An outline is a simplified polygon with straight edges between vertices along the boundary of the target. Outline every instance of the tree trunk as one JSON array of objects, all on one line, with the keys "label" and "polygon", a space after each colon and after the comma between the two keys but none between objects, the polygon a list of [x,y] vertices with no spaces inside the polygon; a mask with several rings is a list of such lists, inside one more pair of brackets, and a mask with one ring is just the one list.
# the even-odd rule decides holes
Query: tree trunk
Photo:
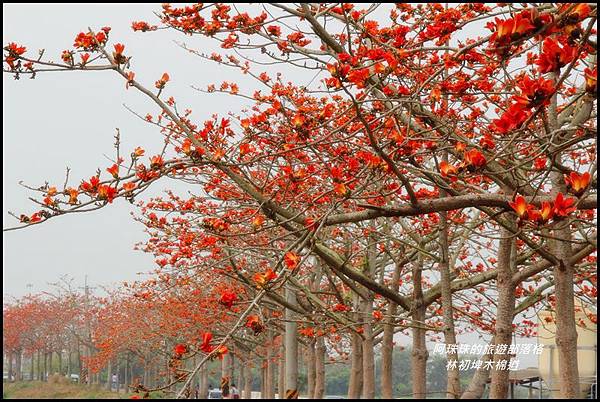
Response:
[{"label": "tree trunk", "polygon": [[[573,286],[574,280],[574,266],[568,261],[572,254],[570,223],[570,217],[552,224],[554,239],[550,239],[551,251],[560,263],[553,268],[555,285],[556,319],[556,343],[558,350],[558,356],[560,376],[560,386],[561,396],[568,399],[579,398],[580,389],[578,367],[577,340]],[[548,124],[549,130],[554,131],[559,128],[557,118],[558,113],[557,96],[555,92],[548,108]],[[550,174],[552,185],[552,195],[560,193],[566,194],[567,190],[562,172],[553,170]],[[586,118],[590,115],[592,108],[592,101],[587,100],[578,113]],[[562,164],[562,154],[558,151],[553,155],[556,161]],[[556,82],[559,76],[555,71],[549,75]],[[578,115],[571,124],[580,119]]]},{"label": "tree trunk", "polygon": [[115,362],[116,366],[115,371],[117,376],[116,383],[116,389],[117,393],[120,392],[120,386],[122,377],[123,378],[120,373],[121,370],[120,365],[120,361],[119,356],[117,353]]},{"label": "tree trunk", "polygon": [[413,308],[412,317],[416,326],[412,328],[412,334],[413,342],[411,356],[411,369],[412,379],[413,399],[425,399],[427,395],[427,384],[426,380],[428,353],[426,346],[426,330],[422,327],[425,323],[426,306],[423,305],[422,279],[423,257],[420,253],[416,262],[413,266],[412,273],[413,285],[412,304]]},{"label": "tree trunk", "polygon": [[279,364],[278,369],[278,389],[279,399],[285,399],[285,349],[283,343],[280,348]]},{"label": "tree trunk", "polygon": [[264,359],[262,359],[261,370],[261,395],[260,399],[267,399],[266,395],[267,391],[266,376],[266,363]]},{"label": "tree trunk", "polygon": [[130,392],[128,387],[130,383],[129,372],[129,358],[130,360],[129,352],[125,352],[125,363],[123,380],[124,384],[124,392],[126,393]]},{"label": "tree trunk", "polygon": [[109,360],[108,363],[107,369],[106,384],[105,386],[107,390],[111,391],[112,373],[112,360]]},{"label": "tree trunk", "polygon": [[362,370],[363,365],[362,362],[363,357],[362,354],[362,341],[361,336],[353,332],[351,339],[351,344],[352,348],[351,355],[351,367],[348,391],[348,399],[359,399],[362,392],[362,383],[363,379]]},{"label": "tree trunk", "polygon": [[[285,326],[285,343],[286,363],[285,367],[286,371],[286,399],[290,399],[288,395],[293,399],[297,399],[298,395],[298,385],[297,381],[298,375],[298,352],[297,329],[296,317],[293,311],[289,309],[285,309],[285,317],[286,321]],[[295,291],[288,286],[285,291],[286,293],[286,301],[292,305],[297,305],[296,295]]]},{"label": "tree trunk", "polygon": [[37,352],[37,377],[38,381],[42,381],[41,361],[41,352],[39,349]]},{"label": "tree trunk", "polygon": [[[439,262],[441,294],[441,301],[443,312],[445,345],[456,345],[456,348],[451,348],[447,354],[447,358],[448,362],[455,362],[454,366],[449,368],[447,372],[447,399],[456,399],[460,397],[460,373],[458,368],[459,362],[453,314],[453,307],[451,287],[451,279],[449,265],[448,223],[447,223],[446,212],[440,212],[440,247],[441,261]],[[440,190],[440,194],[445,193]]]},{"label": "tree trunk", "polygon": [[[485,390],[485,387],[490,375],[490,371],[484,364],[476,371],[471,380],[468,387],[465,391],[461,397],[461,399],[481,399]],[[481,357],[481,361],[485,363],[486,361],[493,360],[493,354],[491,350],[485,355]],[[490,345],[495,344],[495,339],[494,337],[490,343]]]},{"label": "tree trunk", "polygon": [[[88,364],[86,364],[86,367],[85,372],[86,370],[87,384],[89,386],[91,386],[93,382],[93,375],[89,369]],[[91,357],[92,353],[92,350],[90,346],[86,346],[85,353],[85,357]]]},{"label": "tree trunk", "polygon": [[[502,228],[500,232],[501,236],[498,253],[498,272],[496,281],[498,294],[498,299],[496,316],[495,337],[494,369],[491,372],[490,399],[508,399],[509,375],[510,373],[508,364],[510,357],[508,353],[508,349],[512,342],[512,323],[514,315],[515,293],[515,288],[512,278],[513,271],[511,258],[513,254],[513,247],[515,247],[515,238],[509,230]],[[502,353],[497,349],[499,345],[506,345],[506,350]],[[506,362],[506,366],[502,369],[503,362]]]},{"label": "tree trunk", "polygon": [[320,336],[322,337],[317,338],[315,352],[315,376],[314,395],[313,399],[323,399],[325,391],[325,366],[326,350],[325,346],[324,337]]},{"label": "tree trunk", "polygon": [[61,376],[63,375],[62,368],[63,363],[62,360],[62,349],[58,351],[57,350],[58,362],[58,372]]},{"label": "tree trunk", "polygon": [[236,383],[237,386],[240,391],[240,399],[243,399],[242,391],[245,383],[245,362],[241,359],[240,358],[239,365],[239,374],[238,379]]},{"label": "tree trunk", "polygon": [[[383,399],[393,399],[393,352],[394,342],[393,338],[394,332],[394,317],[397,312],[397,304],[393,302],[390,302],[385,320],[381,351],[382,357],[381,380],[381,391]],[[399,287],[399,283],[402,266],[399,264],[395,264],[394,272],[392,277],[391,290],[397,292]]]},{"label": "tree trunk", "polygon": [[144,360],[143,375],[143,385],[147,387],[149,386],[149,381],[150,377],[149,372],[149,366],[146,360]]},{"label": "tree trunk", "polygon": [[43,369],[43,381],[47,381],[48,380],[47,375],[48,371],[47,356],[48,358],[47,353],[45,349],[43,355],[44,356]]},{"label": "tree trunk", "polygon": [[34,357],[35,353],[33,351],[31,354],[31,359],[30,376],[30,381],[33,381],[34,379]]},{"label": "tree trunk", "polygon": [[[568,261],[572,254],[570,222],[568,216],[565,220],[557,221],[552,225],[554,239],[550,239],[551,251],[560,263],[553,268],[555,283],[556,321],[556,344],[558,348],[558,354],[560,377],[560,390],[563,398],[579,398],[580,389],[578,367],[577,340],[573,286],[574,280],[574,266]],[[555,92],[548,108],[548,124],[549,130],[554,131],[558,129],[558,119],[557,95]],[[554,170],[550,174],[552,185],[552,195],[560,193],[566,194],[567,190],[562,172]],[[592,107],[592,101],[586,101],[578,114],[589,117]],[[558,150],[554,155],[556,161],[562,164],[562,155]],[[558,78],[557,72],[552,72],[549,77],[556,82]]]},{"label": "tree trunk", "polygon": [[72,352],[71,347],[70,345],[67,351],[67,373],[66,373],[69,378],[72,372]]},{"label": "tree trunk", "polygon": [[275,389],[275,364],[273,356],[274,355],[273,344],[274,339],[273,332],[270,328],[268,331],[267,347],[266,345],[267,353],[267,399],[274,399]]},{"label": "tree trunk", "polygon": [[252,393],[252,379],[253,381],[252,374],[252,367],[248,364],[245,377],[244,388],[244,399],[251,399]]},{"label": "tree trunk", "polygon": [[12,351],[9,351],[8,354],[8,381],[11,382],[12,382],[14,378],[13,375],[13,360],[12,355],[13,355]]},{"label": "tree trunk", "polygon": [[221,371],[221,384],[222,386],[225,382],[229,388],[229,392],[231,393],[232,368],[231,352],[223,355]]},{"label": "tree trunk", "polygon": [[[363,334],[364,336],[362,349],[363,351],[363,380],[362,399],[374,399],[375,395],[375,364],[374,347],[372,326],[373,314],[373,293],[365,289],[366,299],[362,301],[363,306],[362,310]],[[369,278],[373,277],[375,271],[376,261],[375,239],[371,233],[369,236],[369,245],[367,249],[367,261],[364,274]]]},{"label": "tree trunk", "polygon": [[307,368],[307,399],[313,399],[315,398],[314,394],[315,388],[316,364],[315,345],[316,342],[315,339],[310,339],[306,348],[306,357],[305,357]]},{"label": "tree trunk", "polygon": [[17,350],[16,355],[16,381],[22,381],[22,352],[21,350]]}]

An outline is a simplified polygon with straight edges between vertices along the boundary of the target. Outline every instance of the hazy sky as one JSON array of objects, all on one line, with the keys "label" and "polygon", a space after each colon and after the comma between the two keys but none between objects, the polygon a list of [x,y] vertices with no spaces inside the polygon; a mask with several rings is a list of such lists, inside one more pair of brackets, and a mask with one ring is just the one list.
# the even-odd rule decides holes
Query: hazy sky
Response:
[{"label": "hazy sky", "polygon": [[[107,157],[114,157],[113,138],[117,127],[121,131],[122,154],[128,154],[136,145],[145,148],[147,157],[159,152],[162,140],[155,129],[143,123],[124,108],[123,103],[142,114],[151,113],[156,115],[157,108],[142,95],[133,90],[126,91],[123,79],[111,71],[97,72],[53,72],[41,74],[34,80],[23,77],[16,82],[9,74],[3,74],[3,227],[13,226],[18,222],[6,212],[32,214],[36,206],[26,198],[32,194],[17,183],[21,180],[32,186],[43,185],[46,180],[61,189],[67,165],[71,168],[70,184],[74,186],[94,175],[97,168],[102,168],[104,178],[109,175],[103,170],[113,164]],[[222,95],[207,96],[191,89],[190,84],[203,87],[212,82],[235,78],[235,72],[228,71],[230,77],[218,77],[221,70],[212,64],[190,55],[173,43],[174,38],[209,52],[207,39],[186,37],[179,33],[166,31],[135,34],[131,28],[131,21],[158,22],[152,11],[160,11],[160,5],[22,5],[4,5],[3,10],[3,44],[14,41],[27,47],[30,56],[43,47],[51,60],[59,60],[61,50],[71,49],[76,33],[111,25],[110,44],[120,42],[126,45],[126,55],[133,55],[132,66],[136,79],[150,86],[167,70],[172,77],[165,94],[173,93],[181,104],[194,109],[196,118],[201,122],[213,113],[226,113],[232,102]],[[134,243],[145,239],[142,226],[134,221],[129,214],[136,209],[120,198],[112,206],[90,213],[65,216],[22,230],[3,233],[3,294],[19,296],[28,291],[27,284],[32,284],[34,292],[48,289],[47,283],[57,280],[60,275],[68,274],[81,284],[86,274],[90,283],[100,285],[136,278],[136,272],[153,269],[153,256],[132,250]],[[156,182],[146,196],[157,194],[174,183]]]},{"label": "hazy sky", "polygon": [[[3,228],[18,224],[7,212],[31,214],[38,209],[26,198],[34,194],[19,185],[19,181],[35,187],[48,182],[62,188],[66,166],[71,168],[70,185],[77,186],[81,179],[89,179],[99,167],[104,172],[112,163],[115,128],[120,128],[122,154],[127,155],[136,145],[145,148],[147,157],[159,152],[162,143],[160,134],[127,111],[123,103],[144,115],[148,113],[156,115],[157,109],[149,100],[134,90],[125,90],[123,79],[111,71],[97,72],[55,72],[40,74],[34,81],[24,76],[16,82],[9,74],[3,74]],[[235,80],[243,88],[251,82],[238,72],[203,60],[188,54],[172,41],[178,40],[207,53],[217,50],[213,41],[197,36],[191,37],[172,31],[141,33],[132,32],[131,22],[142,20],[152,23],[159,22],[152,12],[161,10],[158,4],[114,5],[64,5],[4,4],[3,9],[3,45],[13,41],[27,47],[30,56],[43,47],[51,60],[59,60],[61,51],[71,48],[77,32],[111,26],[110,45],[119,42],[126,45],[125,55],[133,55],[132,66],[137,80],[150,87],[166,71],[172,76],[165,95],[174,95],[182,108],[193,108],[193,119],[201,122],[215,113],[239,112],[245,104],[224,95],[198,93],[190,85],[205,88],[207,84]],[[48,282],[56,281],[66,273],[82,286],[85,275],[92,286],[109,285],[138,278],[137,273],[151,270],[154,266],[153,257],[133,249],[134,244],[146,238],[142,228],[129,214],[137,209],[124,200],[119,198],[113,204],[98,211],[55,218],[46,223],[21,230],[3,233],[3,292],[5,297],[25,295],[29,290],[29,283],[33,292],[49,290]],[[158,194],[166,188],[185,189],[178,183],[162,180],[155,184],[141,199]],[[294,70],[294,78],[300,82],[308,82],[313,76]]]}]

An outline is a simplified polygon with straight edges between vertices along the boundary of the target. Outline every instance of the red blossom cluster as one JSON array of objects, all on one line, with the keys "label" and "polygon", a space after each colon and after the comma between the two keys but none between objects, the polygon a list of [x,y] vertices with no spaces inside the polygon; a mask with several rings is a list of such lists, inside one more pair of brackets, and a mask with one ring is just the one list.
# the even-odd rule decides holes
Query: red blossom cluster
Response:
[{"label": "red blossom cluster", "polygon": [[154,25],[150,26],[147,22],[141,21],[135,21],[133,22],[132,23],[132,27],[133,31],[140,31],[144,32],[149,31],[156,30],[158,27]]},{"label": "red blossom cluster", "polygon": [[528,204],[524,197],[520,195],[516,197],[514,202],[509,202],[509,204],[519,217],[520,222],[526,221],[530,221],[540,225],[546,224],[550,219],[559,220],[567,216],[572,212],[576,210],[574,206],[575,202],[574,198],[564,198],[563,193],[558,193],[553,203],[553,204],[544,200],[541,204],[541,208],[537,209],[534,205]]},{"label": "red blossom cluster", "polygon": [[104,46],[108,40],[108,35],[110,31],[111,27],[103,27],[98,33],[94,34],[91,32],[83,33],[85,32],[80,32],[75,39],[73,46],[78,49],[82,49],[88,51],[94,51],[98,50],[100,46]]}]

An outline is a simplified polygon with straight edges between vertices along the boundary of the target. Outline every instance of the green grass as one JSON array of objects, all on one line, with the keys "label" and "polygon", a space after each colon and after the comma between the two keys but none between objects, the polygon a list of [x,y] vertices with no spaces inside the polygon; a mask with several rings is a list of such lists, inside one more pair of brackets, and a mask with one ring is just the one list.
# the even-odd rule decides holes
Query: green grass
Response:
[{"label": "green grass", "polygon": [[111,392],[101,388],[97,385],[88,386],[79,384],[69,383],[54,383],[34,381],[24,381],[26,382],[3,383],[3,399],[116,399],[129,398],[130,394]]}]

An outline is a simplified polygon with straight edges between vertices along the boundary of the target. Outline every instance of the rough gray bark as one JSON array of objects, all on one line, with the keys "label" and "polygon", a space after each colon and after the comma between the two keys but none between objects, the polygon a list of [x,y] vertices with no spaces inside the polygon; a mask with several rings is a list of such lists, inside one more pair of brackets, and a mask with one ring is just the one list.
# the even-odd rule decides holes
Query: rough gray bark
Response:
[{"label": "rough gray bark", "polygon": [[208,385],[209,387],[208,378],[208,370],[206,366],[206,365],[202,367],[201,376],[201,384],[199,392],[199,396],[204,399],[208,394]]},{"label": "rough gray bark", "polygon": [[420,254],[413,266],[412,272],[413,284],[412,304],[413,308],[412,317],[416,325],[412,330],[412,334],[413,342],[411,356],[411,369],[413,388],[413,399],[425,399],[427,394],[426,381],[426,368],[428,356],[428,352],[426,346],[426,330],[421,326],[425,320],[426,306],[423,305],[422,278],[423,258]]},{"label": "rough gray bark", "polygon": [[[441,302],[443,311],[444,329],[444,337],[446,345],[453,345],[457,344],[456,339],[453,312],[452,293],[450,284],[451,280],[449,264],[448,226],[447,221],[446,212],[440,212],[440,236],[439,234],[441,260],[439,263],[441,295]],[[448,369],[447,375],[448,379],[447,384],[447,399],[456,399],[460,397],[460,373],[458,369],[459,358],[456,349],[451,349],[447,355],[447,361],[456,361],[456,367]],[[439,194],[443,194],[442,190]]]},{"label": "rough gray bark", "polygon": [[[244,386],[244,399],[251,399],[252,385],[252,373],[251,366],[248,365],[245,374],[243,388]],[[207,375],[208,377],[208,373],[206,370]]]},{"label": "rough gray bark", "polygon": [[[41,352],[39,349],[37,352],[37,379],[38,381],[42,381],[41,361]],[[78,357],[80,360],[79,350],[78,352]],[[80,372],[80,378],[82,378],[81,375],[81,369]],[[81,363],[80,366],[81,368]]]},{"label": "rough gray bark", "polygon": [[[362,322],[363,334],[362,350],[363,370],[362,399],[373,399],[375,396],[375,360],[373,334],[373,305],[374,293],[366,289],[364,289],[364,296],[361,301],[362,307],[359,312],[360,322]],[[376,240],[373,234],[374,228],[371,226],[371,231],[368,237],[368,242],[366,258],[366,262],[364,266],[364,276],[369,279],[372,279],[375,273],[377,252],[376,247]]]},{"label": "rough gray bark", "polygon": [[[565,220],[556,222],[552,226],[554,238],[550,242],[552,252],[560,263],[554,267],[553,271],[555,283],[556,311],[556,344],[558,348],[559,359],[560,383],[561,397],[566,398],[579,398],[580,386],[579,381],[577,347],[577,333],[576,329],[573,285],[574,281],[574,266],[570,262],[570,258],[573,252],[571,243],[572,237],[570,227],[568,216]],[[551,131],[558,129],[558,122],[557,93],[551,97],[551,103],[548,108],[548,126]],[[550,174],[552,185],[552,195],[554,196],[560,192],[566,195],[567,191],[562,172],[554,171]],[[573,120],[572,124],[579,124],[575,121],[583,121],[589,118],[593,101],[586,94],[587,98],[582,99],[583,105]],[[562,163],[560,150],[554,155],[557,162]],[[558,78],[558,74],[554,72],[549,75],[555,82]]]},{"label": "rough gray bark", "polygon": [[47,354],[46,350],[44,350],[43,355],[44,356],[43,363],[43,381],[47,381],[48,380],[47,375],[48,370],[47,357],[48,357]]},{"label": "rough gray bark", "polygon": [[324,337],[319,337],[316,342],[315,353],[315,379],[314,392],[313,399],[322,399],[324,395],[325,391],[325,366],[326,350],[325,346]]},{"label": "rough gray bark", "polygon": [[[381,352],[382,356],[381,389],[382,397],[385,399],[389,399],[393,398],[393,351],[394,317],[397,312],[397,304],[390,301],[387,312],[387,317],[385,318]],[[396,263],[392,277],[390,288],[395,292],[398,292],[400,276],[402,268],[402,265]]]},{"label": "rough gray bark", "polygon": [[359,399],[362,391],[362,338],[357,334],[352,332],[351,343],[352,348],[351,355],[351,367],[348,391],[348,399]]},{"label": "rough gray bark", "polygon": [[314,398],[315,383],[316,369],[315,340],[311,339],[305,347],[306,351],[306,357],[305,357],[307,369],[307,398],[312,399]]},{"label": "rough gray bark", "polygon": [[128,389],[129,381],[129,360],[130,356],[129,355],[129,351],[125,353],[125,357],[124,378],[123,383],[124,381],[124,391],[125,393],[129,392],[129,387]]},{"label": "rough gray bark", "polygon": [[16,381],[22,381],[22,351],[18,349],[15,353],[16,361],[15,363],[16,367],[16,372],[15,377]]},{"label": "rough gray bark", "polygon": [[[485,387],[490,375],[490,370],[486,368],[483,364],[475,373],[472,379],[467,388],[462,395],[460,399],[481,399],[485,390]],[[493,353],[489,352],[481,358],[483,362],[493,359]],[[495,344],[495,339],[493,338],[489,345]]]},{"label": "rough gray bark", "polygon": [[[510,361],[510,356],[507,351],[512,342],[512,324],[514,315],[515,303],[515,285],[512,280],[513,271],[511,257],[514,255],[513,250],[515,246],[515,239],[509,230],[503,228],[500,232],[501,236],[498,252],[498,274],[496,279],[498,296],[495,331],[495,345],[506,345],[506,350],[502,354],[496,349],[494,355],[494,368],[491,372],[490,399],[507,399],[509,388],[509,376],[508,361]],[[502,360],[507,361],[505,369],[495,369]]]},{"label": "rough gray bark", "polygon": [[31,355],[31,359],[30,376],[30,381],[33,381],[34,379],[34,352],[32,352]]},{"label": "rough gray bark", "polygon": [[273,399],[275,392],[275,363],[273,357],[273,341],[274,339],[273,332],[270,328],[267,333],[268,333],[267,346],[266,344],[267,354],[266,352],[267,358],[266,395],[267,399]]},{"label": "rough gray bark", "polygon": [[553,271],[555,283],[556,311],[556,344],[558,348],[560,377],[560,390],[563,398],[579,398],[580,387],[579,382],[577,347],[577,332],[576,328],[573,284],[574,280],[574,266],[569,262],[569,258],[572,254],[570,226],[564,222],[557,222],[553,233],[555,238],[560,239],[553,241],[553,252],[560,262],[560,265],[554,267]]},{"label": "rough gray bark", "polygon": [[110,391],[111,389],[111,384],[112,366],[112,360],[109,360],[107,370],[107,375],[106,386],[105,384],[106,389]]},{"label": "rough gray bark", "polygon": [[267,387],[266,380],[266,363],[263,358],[262,360],[261,371],[261,392],[260,390],[261,395],[261,399],[267,399],[266,396],[267,390],[266,392]]},{"label": "rough gray bark", "polygon": [[[297,329],[296,317],[293,311],[289,309],[285,309],[285,317],[286,321],[285,326],[285,337],[284,341],[285,345],[286,366],[285,364],[286,374],[286,394],[288,391],[297,392],[298,388],[298,352]],[[297,305],[296,292],[288,286],[285,291],[286,293],[286,301],[292,305]]]},{"label": "rough gray bark", "polygon": [[278,393],[279,399],[285,399],[285,351],[283,343],[280,348],[278,363]]},{"label": "rough gray bark", "polygon": [[8,380],[9,382],[13,381],[13,364],[12,351],[11,351],[9,352],[8,353]]}]

